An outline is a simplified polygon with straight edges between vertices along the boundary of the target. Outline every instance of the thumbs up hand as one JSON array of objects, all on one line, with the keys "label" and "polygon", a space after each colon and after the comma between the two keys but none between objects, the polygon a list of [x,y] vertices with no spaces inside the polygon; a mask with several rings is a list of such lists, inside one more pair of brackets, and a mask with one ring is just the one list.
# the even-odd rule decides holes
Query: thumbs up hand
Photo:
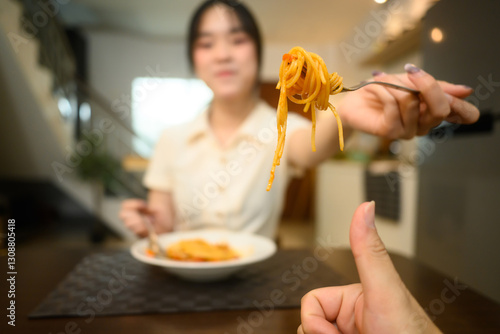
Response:
[{"label": "thumbs up hand", "polygon": [[298,334],[311,334],[382,333],[386,334],[441,333],[407,289],[393,265],[385,247],[377,232],[374,224],[375,202],[368,202],[359,206],[355,212],[351,223],[350,234],[350,243],[360,277],[361,283],[344,286],[322,288],[311,291],[303,297],[301,308],[301,324],[298,329]]}]

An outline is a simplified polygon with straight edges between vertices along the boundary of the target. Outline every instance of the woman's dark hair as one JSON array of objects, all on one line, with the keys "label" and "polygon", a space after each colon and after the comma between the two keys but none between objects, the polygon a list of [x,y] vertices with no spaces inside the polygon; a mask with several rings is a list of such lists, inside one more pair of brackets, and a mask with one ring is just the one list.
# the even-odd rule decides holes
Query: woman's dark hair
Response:
[{"label": "woman's dark hair", "polygon": [[188,43],[188,56],[191,69],[194,70],[194,61],[193,59],[194,45],[198,36],[201,19],[204,13],[209,9],[216,5],[225,5],[234,11],[242,26],[243,31],[248,34],[255,44],[256,48],[258,64],[258,68],[260,69],[262,56],[262,44],[259,29],[257,23],[247,7],[237,0],[207,0],[198,7],[191,20],[189,28]]}]

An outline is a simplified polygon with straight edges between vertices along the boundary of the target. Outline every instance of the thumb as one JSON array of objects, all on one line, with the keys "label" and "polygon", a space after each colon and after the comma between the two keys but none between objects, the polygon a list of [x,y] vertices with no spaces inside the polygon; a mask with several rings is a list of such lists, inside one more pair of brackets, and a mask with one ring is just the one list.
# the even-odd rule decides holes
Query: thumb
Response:
[{"label": "thumb", "polygon": [[394,267],[385,247],[377,232],[374,224],[375,210],[375,202],[362,203],[355,212],[351,223],[350,232],[350,243],[362,285],[364,293],[368,295],[377,291],[383,291],[386,287],[390,290],[397,283],[401,282],[399,275]]}]

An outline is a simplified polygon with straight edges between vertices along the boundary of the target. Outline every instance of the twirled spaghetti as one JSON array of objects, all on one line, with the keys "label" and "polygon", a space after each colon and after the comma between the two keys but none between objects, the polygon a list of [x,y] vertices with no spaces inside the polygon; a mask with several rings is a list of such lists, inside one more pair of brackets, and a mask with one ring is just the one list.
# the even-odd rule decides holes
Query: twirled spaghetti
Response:
[{"label": "twirled spaghetti", "polygon": [[276,88],[280,90],[280,94],[277,112],[277,121],[278,139],[269,181],[267,188],[268,192],[270,190],[274,179],[275,169],[280,163],[284,148],[287,122],[288,108],[287,98],[298,104],[305,104],[303,112],[311,111],[312,127],[312,135],[311,140],[312,150],[315,151],[316,108],[322,110],[331,109],[336,119],[338,127],[340,149],[343,150],[343,133],[341,120],[334,107],[329,101],[329,95],[334,95],[342,91],[343,87],[342,78],[336,72],[329,74],[322,58],[318,55],[314,53],[305,51],[302,47],[294,47],[286,54],[284,54],[280,68],[279,77],[279,81]]}]

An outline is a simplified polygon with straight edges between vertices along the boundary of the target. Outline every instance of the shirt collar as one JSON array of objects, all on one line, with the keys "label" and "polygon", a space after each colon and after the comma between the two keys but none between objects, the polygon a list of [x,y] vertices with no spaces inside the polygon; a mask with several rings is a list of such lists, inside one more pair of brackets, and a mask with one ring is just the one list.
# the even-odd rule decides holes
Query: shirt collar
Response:
[{"label": "shirt collar", "polygon": [[210,129],[208,118],[208,108],[207,108],[194,119],[189,128],[187,137],[190,144],[201,138],[209,133]]},{"label": "shirt collar", "polygon": [[272,124],[276,124],[276,120],[275,117],[276,111],[271,108],[267,103],[260,99],[253,112],[249,115],[236,134],[235,139],[243,138],[252,141],[257,140],[262,131],[267,131],[266,129],[272,130],[271,128]]}]

